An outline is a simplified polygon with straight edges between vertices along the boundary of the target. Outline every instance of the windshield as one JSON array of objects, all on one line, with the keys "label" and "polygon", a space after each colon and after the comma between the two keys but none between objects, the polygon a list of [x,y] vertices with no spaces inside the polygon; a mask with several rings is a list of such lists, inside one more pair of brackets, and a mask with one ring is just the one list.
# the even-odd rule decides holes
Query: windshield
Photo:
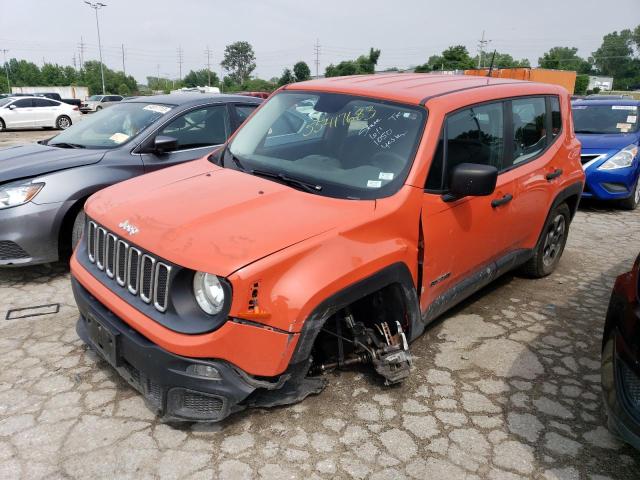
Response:
[{"label": "windshield", "polygon": [[[242,169],[257,175],[269,176],[295,187],[303,181],[313,188],[307,190],[318,194],[341,198],[368,199],[381,198],[395,193],[403,183],[410,169],[426,116],[425,109],[355,96],[328,93],[282,92],[271,98],[237,133],[223,158],[224,165]],[[230,155],[235,162],[227,161]]]},{"label": "windshield", "polygon": [[612,134],[617,134],[634,132],[638,130],[638,107],[631,105],[573,105],[572,109],[575,133]]},{"label": "windshield", "polygon": [[100,95],[92,95],[86,100],[91,101],[100,101],[102,98],[102,96]]},{"label": "windshield", "polygon": [[4,98],[0,99],[0,107],[5,105],[13,101],[14,99],[15,98],[7,97],[9,98]]},{"label": "windshield", "polygon": [[49,145],[63,144],[72,145],[88,148],[114,148],[134,138],[144,129],[172,109],[172,106],[143,103],[130,103],[120,103],[91,115],[87,118],[64,131],[49,141]]}]

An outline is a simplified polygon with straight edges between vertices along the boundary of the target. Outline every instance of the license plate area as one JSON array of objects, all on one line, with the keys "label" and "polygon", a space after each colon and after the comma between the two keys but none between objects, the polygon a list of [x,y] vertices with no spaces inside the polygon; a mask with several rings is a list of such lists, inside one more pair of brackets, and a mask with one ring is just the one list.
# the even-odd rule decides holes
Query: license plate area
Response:
[{"label": "license plate area", "polygon": [[92,315],[86,315],[85,320],[88,334],[91,341],[94,346],[107,362],[111,364],[114,368],[118,366],[118,342],[117,342],[119,334],[110,330],[107,326],[103,324]]}]

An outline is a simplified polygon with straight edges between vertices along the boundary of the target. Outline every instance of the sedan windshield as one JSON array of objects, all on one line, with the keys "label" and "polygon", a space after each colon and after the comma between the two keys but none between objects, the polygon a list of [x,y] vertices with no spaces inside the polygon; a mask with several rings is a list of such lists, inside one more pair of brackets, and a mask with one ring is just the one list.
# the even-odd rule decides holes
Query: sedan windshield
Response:
[{"label": "sedan windshield", "polygon": [[143,130],[169,111],[173,106],[144,103],[126,102],[120,103],[91,115],[86,119],[74,125],[50,140],[48,144],[52,146],[73,145],[80,148],[113,148],[132,140]]},{"label": "sedan windshield", "polygon": [[380,198],[391,195],[399,189],[409,172],[426,117],[426,109],[355,96],[328,93],[282,92],[271,98],[237,133],[223,158],[224,165],[287,184],[293,187],[318,194],[341,198],[366,199]]},{"label": "sedan windshield", "polygon": [[4,98],[0,99],[0,107],[1,107],[11,102],[16,99],[9,97],[8,98]]},{"label": "sedan windshield", "polygon": [[617,134],[634,132],[638,130],[638,107],[633,105],[578,105],[572,107],[575,133],[590,134]]}]

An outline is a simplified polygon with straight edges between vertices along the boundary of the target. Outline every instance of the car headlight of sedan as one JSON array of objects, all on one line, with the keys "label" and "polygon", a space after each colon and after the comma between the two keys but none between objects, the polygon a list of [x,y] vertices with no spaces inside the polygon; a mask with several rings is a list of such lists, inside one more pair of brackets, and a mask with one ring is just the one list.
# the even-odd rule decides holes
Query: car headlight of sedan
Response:
[{"label": "car headlight of sedan", "polygon": [[0,209],[3,209],[18,206],[30,202],[44,186],[44,183],[33,183],[30,181],[22,181],[18,182],[14,182],[3,185],[0,186]]},{"label": "car headlight of sedan", "polygon": [[193,281],[193,289],[196,300],[201,309],[208,314],[215,315],[221,312],[225,304],[226,290],[218,277],[212,274],[201,272],[196,272]]},{"label": "car headlight of sedan", "polygon": [[601,170],[611,170],[629,167],[631,166],[634,159],[638,153],[638,146],[632,143],[615,154],[601,165],[598,169]]}]

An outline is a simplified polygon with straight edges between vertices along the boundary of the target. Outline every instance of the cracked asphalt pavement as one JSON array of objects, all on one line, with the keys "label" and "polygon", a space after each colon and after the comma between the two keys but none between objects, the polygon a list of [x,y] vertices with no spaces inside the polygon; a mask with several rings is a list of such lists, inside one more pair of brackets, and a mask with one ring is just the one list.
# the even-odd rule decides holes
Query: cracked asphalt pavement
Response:
[{"label": "cracked asphalt pavement", "polygon": [[[74,478],[311,479],[347,478],[366,479],[638,479],[640,468],[640,453],[623,444],[606,431],[600,392],[600,343],[605,314],[614,277],[630,268],[640,248],[640,213],[620,211],[589,203],[580,210],[571,227],[570,238],[558,271],[545,279],[529,280],[509,274],[444,316],[411,346],[415,359],[411,377],[401,386],[387,388],[367,369],[330,374],[326,391],[295,406],[244,411],[219,424],[166,425],[157,421],[136,392],[77,338],[74,328],[77,312],[70,290],[68,268],[63,264],[0,271],[0,479]],[[5,321],[9,309],[60,303],[59,313]]]}]

